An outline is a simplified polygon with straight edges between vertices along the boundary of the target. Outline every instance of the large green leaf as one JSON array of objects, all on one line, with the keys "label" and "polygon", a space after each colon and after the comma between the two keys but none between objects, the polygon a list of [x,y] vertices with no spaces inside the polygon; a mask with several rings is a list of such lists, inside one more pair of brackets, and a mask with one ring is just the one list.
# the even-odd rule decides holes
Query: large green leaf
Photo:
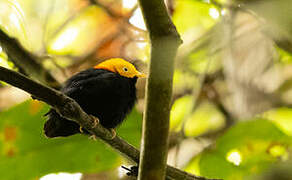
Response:
[{"label": "large green leaf", "polygon": [[117,134],[127,141],[128,142],[136,147],[140,148],[139,147],[140,142],[141,138],[142,124],[142,116],[135,108],[128,116],[121,126],[117,128]]},{"label": "large green leaf", "polygon": [[173,17],[174,24],[175,24],[180,34],[183,34],[189,32],[201,33],[205,30],[211,27],[215,24],[216,20],[211,17],[210,13],[210,9],[215,9],[215,7],[211,4],[209,4],[192,0],[185,0],[181,1],[176,1],[176,6]]},{"label": "large green leaf", "polygon": [[231,180],[240,179],[247,175],[258,173],[265,169],[278,160],[287,158],[287,148],[291,146],[291,137],[287,135],[282,131],[271,121],[263,119],[255,119],[253,120],[239,123],[226,132],[224,135],[217,140],[215,148],[204,152],[194,159],[190,165],[186,167],[187,170],[207,177],[229,179]]},{"label": "large green leaf", "polygon": [[261,115],[262,117],[270,120],[274,122],[282,131],[291,136],[292,134],[292,118],[291,120],[292,114],[292,110],[291,108],[283,107],[282,108],[278,108],[270,110],[266,112]]},{"label": "large green leaf", "polygon": [[[43,115],[48,109],[47,105],[34,101],[28,101],[16,106],[5,112],[0,113],[0,169],[1,179],[9,180],[28,179],[34,179],[49,173],[62,171],[69,172],[97,172],[116,168],[122,161],[121,157],[109,147],[99,141],[89,140],[88,136],[80,135],[76,135],[66,138],[47,139],[44,135],[42,129],[45,119]],[[128,118],[127,122],[119,128],[118,134],[138,146],[140,126],[141,115],[134,111]]]},{"label": "large green leaf", "polygon": [[224,126],[225,122],[224,116],[222,114],[213,104],[207,101],[200,103],[194,112],[191,112],[192,105],[194,102],[192,96],[186,95],[176,100],[173,105],[171,109],[170,118],[170,131],[180,131],[183,123],[185,123],[184,128],[184,132],[186,136],[191,137],[197,136],[205,133],[220,129]]}]

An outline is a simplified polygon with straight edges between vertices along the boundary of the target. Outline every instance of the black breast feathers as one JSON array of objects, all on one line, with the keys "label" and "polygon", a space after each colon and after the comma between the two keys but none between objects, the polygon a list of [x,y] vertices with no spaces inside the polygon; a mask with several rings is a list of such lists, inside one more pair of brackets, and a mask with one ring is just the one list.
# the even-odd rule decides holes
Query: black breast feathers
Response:
[{"label": "black breast feathers", "polygon": [[[81,72],[71,77],[65,84],[61,91],[76,101],[82,108],[85,112],[98,118],[99,118],[101,125],[107,128],[114,128],[120,124],[133,107],[136,99],[136,91],[135,84],[138,78],[127,78],[113,72],[101,69],[93,69],[93,68]],[[47,137],[69,136],[78,133],[80,128],[78,124],[61,117],[53,108],[47,113],[48,119],[44,127],[45,133]]]}]

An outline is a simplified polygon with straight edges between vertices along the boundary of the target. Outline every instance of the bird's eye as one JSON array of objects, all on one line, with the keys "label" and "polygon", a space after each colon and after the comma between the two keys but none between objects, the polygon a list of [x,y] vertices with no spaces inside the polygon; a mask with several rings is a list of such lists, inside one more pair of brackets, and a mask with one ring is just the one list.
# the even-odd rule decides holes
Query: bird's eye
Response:
[{"label": "bird's eye", "polygon": [[126,73],[128,70],[128,68],[124,67],[123,69]]}]

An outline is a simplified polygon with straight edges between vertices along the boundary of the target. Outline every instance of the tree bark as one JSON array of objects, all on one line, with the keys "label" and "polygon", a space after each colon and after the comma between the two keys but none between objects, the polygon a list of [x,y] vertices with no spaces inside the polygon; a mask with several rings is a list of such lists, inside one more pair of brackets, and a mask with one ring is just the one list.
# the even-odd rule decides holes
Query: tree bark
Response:
[{"label": "tree bark", "polygon": [[174,66],[174,61],[178,47],[182,42],[177,31],[170,18],[163,0],[139,0],[140,5],[149,35],[151,42],[151,56],[149,68],[149,76],[147,81],[146,96],[146,103],[143,122],[143,127],[140,159],[138,180],[164,180],[165,178],[167,154],[168,150],[168,141],[169,119],[172,91],[172,85]]}]

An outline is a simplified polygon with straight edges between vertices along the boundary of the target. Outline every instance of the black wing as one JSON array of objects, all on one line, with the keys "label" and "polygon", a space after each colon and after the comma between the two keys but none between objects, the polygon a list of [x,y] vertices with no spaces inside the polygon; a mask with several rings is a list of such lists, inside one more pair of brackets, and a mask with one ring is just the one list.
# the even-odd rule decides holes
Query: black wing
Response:
[{"label": "black wing", "polygon": [[136,97],[136,92],[135,88],[136,78],[132,79],[127,78],[123,77],[118,74],[106,70],[96,69],[89,69],[78,74],[69,79],[62,90],[66,94],[70,97],[76,100],[86,113],[93,115],[99,118],[102,125],[108,128],[113,128],[117,126],[125,117],[127,113],[131,110],[134,104]]}]

